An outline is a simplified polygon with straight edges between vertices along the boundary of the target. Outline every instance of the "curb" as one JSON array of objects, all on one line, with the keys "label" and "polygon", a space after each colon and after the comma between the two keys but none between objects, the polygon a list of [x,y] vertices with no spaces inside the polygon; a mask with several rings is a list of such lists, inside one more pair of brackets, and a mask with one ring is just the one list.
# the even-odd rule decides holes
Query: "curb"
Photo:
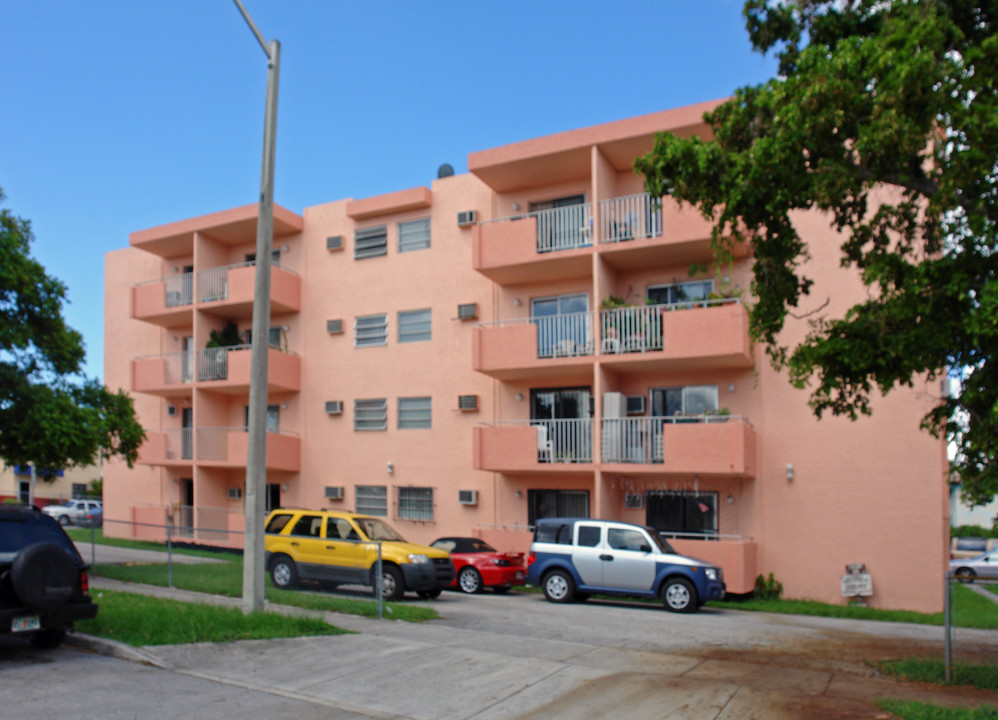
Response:
[{"label": "curb", "polygon": [[102,655],[120,659],[154,666],[161,669],[174,670],[174,666],[143,650],[117,641],[74,632],[67,634],[64,644],[73,647]]}]

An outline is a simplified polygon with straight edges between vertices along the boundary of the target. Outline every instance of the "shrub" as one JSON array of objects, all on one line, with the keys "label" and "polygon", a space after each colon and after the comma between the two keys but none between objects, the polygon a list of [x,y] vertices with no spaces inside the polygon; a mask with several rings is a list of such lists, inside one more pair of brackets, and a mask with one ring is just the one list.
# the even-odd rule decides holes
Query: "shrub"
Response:
[{"label": "shrub", "polygon": [[755,585],[754,596],[759,599],[766,600],[779,600],[783,591],[782,583],[776,581],[772,572],[770,572],[768,578],[764,578],[761,574],[757,577]]}]

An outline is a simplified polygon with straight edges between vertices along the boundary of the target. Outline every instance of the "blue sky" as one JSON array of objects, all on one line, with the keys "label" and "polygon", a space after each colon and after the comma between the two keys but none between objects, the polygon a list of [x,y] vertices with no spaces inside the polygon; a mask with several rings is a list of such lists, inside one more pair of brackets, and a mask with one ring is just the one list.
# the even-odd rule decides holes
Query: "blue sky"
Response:
[{"label": "blue sky", "polygon": [[[765,82],[776,69],[773,60],[751,52],[741,15],[742,0],[624,0],[382,1],[243,0],[263,36],[282,42],[275,190],[275,202],[293,211],[345,197],[365,197],[430,183],[444,161],[465,172],[467,153],[534,137],[727,96],[737,87]],[[127,246],[129,232],[257,201],[259,186],[266,69],[264,54],[231,0],[7,0],[0,3],[4,48],[0,66],[5,108],[0,115],[0,184],[7,196],[4,206],[33,223],[35,257],[68,286],[67,321],[84,334],[87,347],[86,375],[103,376],[103,259],[106,252]]]}]

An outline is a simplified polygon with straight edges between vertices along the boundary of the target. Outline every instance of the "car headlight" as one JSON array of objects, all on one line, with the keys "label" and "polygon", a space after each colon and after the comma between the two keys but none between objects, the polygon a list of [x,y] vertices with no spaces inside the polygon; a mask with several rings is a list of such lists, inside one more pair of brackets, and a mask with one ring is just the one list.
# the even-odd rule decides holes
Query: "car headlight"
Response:
[{"label": "car headlight", "polygon": [[705,575],[708,580],[712,581],[716,581],[718,578],[718,570],[715,568],[704,568]]},{"label": "car headlight", "polygon": [[408,554],[407,558],[410,563],[419,564],[424,564],[429,562],[428,556],[424,554]]}]

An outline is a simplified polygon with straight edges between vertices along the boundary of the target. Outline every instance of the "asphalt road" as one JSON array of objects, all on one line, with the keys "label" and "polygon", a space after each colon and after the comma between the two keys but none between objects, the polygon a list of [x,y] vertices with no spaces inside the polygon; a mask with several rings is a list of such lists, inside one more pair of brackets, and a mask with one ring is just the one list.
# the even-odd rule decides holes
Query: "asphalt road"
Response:
[{"label": "asphalt road", "polygon": [[[998,694],[962,689],[941,690],[881,677],[867,662],[899,657],[941,655],[944,633],[937,627],[758,614],[707,608],[695,615],[673,615],[656,606],[624,602],[548,603],[538,594],[466,595],[448,592],[432,603],[443,619],[417,624],[326,614],[328,620],[355,633],[341,636],[143,648],[132,662],[69,647],[39,652],[20,639],[0,639],[0,716],[15,718],[279,718],[412,718],[416,720],[506,720],[512,718],[600,718],[712,720],[807,718],[879,718],[885,714],[871,702],[878,697],[898,697],[955,706],[998,705]],[[961,630],[956,637],[956,659],[969,661],[998,658],[998,632]],[[151,593],[195,600],[183,591],[150,588]],[[94,592],[119,585],[95,577]],[[210,598],[224,605],[238,601]]]}]

